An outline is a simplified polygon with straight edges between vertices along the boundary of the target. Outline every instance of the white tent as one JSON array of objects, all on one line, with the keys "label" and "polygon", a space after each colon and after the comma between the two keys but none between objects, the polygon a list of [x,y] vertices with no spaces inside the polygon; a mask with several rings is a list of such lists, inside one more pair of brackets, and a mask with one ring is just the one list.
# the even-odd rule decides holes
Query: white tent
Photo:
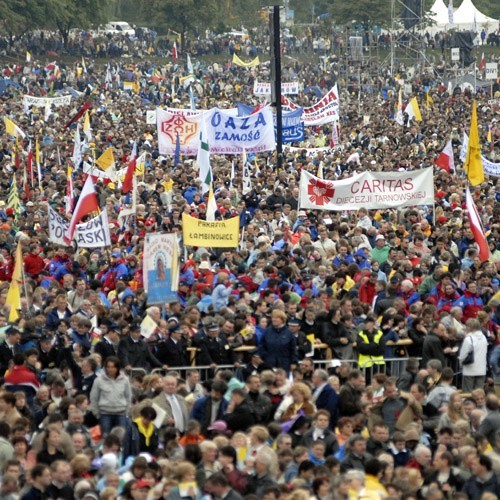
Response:
[{"label": "white tent", "polygon": [[434,5],[430,8],[429,15],[434,22],[438,26],[447,25],[449,22],[448,12],[448,8],[445,4],[443,0],[435,0]]},{"label": "white tent", "polygon": [[484,27],[487,33],[495,30],[498,25],[498,21],[483,14],[475,7],[471,0],[464,0],[460,6],[454,13],[454,20],[455,28],[461,30],[473,30],[477,27],[479,33]]},{"label": "white tent", "polygon": [[436,0],[428,13],[429,17],[433,20],[433,25],[428,27],[422,31],[427,31],[433,35],[438,32],[453,29],[460,31],[474,30],[474,17],[476,21],[478,33],[485,27],[487,33],[494,31],[498,25],[498,21],[483,14],[475,7],[471,0],[464,0],[458,9],[454,10],[453,21],[453,26],[449,22],[448,7],[443,0]]}]

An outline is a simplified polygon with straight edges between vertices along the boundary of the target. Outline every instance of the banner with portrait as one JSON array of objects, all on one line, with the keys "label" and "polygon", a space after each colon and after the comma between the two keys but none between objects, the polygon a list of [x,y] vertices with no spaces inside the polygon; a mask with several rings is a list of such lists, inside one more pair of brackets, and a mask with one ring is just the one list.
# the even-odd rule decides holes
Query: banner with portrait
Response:
[{"label": "banner with portrait", "polygon": [[179,277],[179,254],[177,236],[172,233],[154,233],[146,235],[144,245],[143,268],[143,277],[144,287],[147,293],[147,305],[162,304],[166,302],[177,300],[177,293]]}]

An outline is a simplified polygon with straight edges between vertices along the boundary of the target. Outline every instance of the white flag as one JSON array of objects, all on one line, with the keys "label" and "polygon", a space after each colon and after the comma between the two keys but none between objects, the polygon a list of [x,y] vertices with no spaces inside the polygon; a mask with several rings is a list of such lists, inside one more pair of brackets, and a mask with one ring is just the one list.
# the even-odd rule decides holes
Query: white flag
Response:
[{"label": "white flag", "polygon": [[251,166],[248,162],[247,160],[247,156],[245,151],[244,150],[242,155],[243,169],[242,191],[243,195],[249,193],[252,189],[250,171]]},{"label": "white flag", "polygon": [[201,182],[202,189],[202,193],[206,193],[210,188],[212,181],[212,171],[210,163],[210,150],[208,142],[208,137],[206,131],[206,126],[203,117],[200,122],[200,143],[198,151],[197,160],[199,168],[199,178]]},{"label": "white flag", "polygon": [[74,139],[74,144],[72,160],[73,161],[74,169],[77,170],[82,162],[82,146],[80,134],[80,127],[78,123]]}]

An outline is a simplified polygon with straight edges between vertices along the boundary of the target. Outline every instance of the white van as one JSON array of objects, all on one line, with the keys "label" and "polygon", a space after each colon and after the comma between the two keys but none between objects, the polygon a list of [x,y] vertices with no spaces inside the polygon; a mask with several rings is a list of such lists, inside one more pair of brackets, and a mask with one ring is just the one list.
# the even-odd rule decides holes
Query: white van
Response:
[{"label": "white van", "polygon": [[132,36],[135,36],[135,30],[127,22],[119,21],[111,21],[99,29],[100,32],[106,34],[120,34]]}]

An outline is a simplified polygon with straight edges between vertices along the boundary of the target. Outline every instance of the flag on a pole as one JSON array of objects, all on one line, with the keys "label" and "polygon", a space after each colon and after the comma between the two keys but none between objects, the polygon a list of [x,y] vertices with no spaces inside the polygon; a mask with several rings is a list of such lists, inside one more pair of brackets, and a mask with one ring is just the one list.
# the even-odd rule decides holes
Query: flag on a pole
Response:
[{"label": "flag on a pole", "polygon": [[455,170],[453,151],[452,142],[450,138],[443,150],[435,161],[435,164],[445,170],[449,173]]},{"label": "flag on a pole", "polygon": [[433,107],[434,103],[433,99],[428,90],[426,93],[426,107],[427,109],[431,109]]},{"label": "flag on a pole", "polygon": [[78,123],[76,130],[74,138],[74,145],[72,159],[75,170],[78,170],[82,162],[82,147],[80,133],[80,127]]},{"label": "flag on a pole", "polygon": [[22,271],[23,262],[21,242],[19,241],[16,248],[14,268],[11,281],[6,299],[6,304],[10,306],[8,321],[9,323],[13,323],[20,317],[19,312],[21,308],[21,299]]},{"label": "flag on a pole", "polygon": [[323,161],[320,161],[319,166],[318,164],[317,177],[321,179],[325,178],[324,177],[323,168]]},{"label": "flag on a pole", "polygon": [[8,197],[7,208],[12,208],[16,221],[21,212],[21,208],[16,177],[14,173]]},{"label": "flag on a pole", "polygon": [[464,169],[471,185],[474,186],[481,184],[484,180],[484,171],[481,156],[481,150],[478,127],[476,106],[477,106],[476,100],[473,100],[468,144],[467,153],[464,166]]},{"label": "flag on a pole", "polygon": [[131,154],[129,158],[128,164],[125,176],[122,187],[122,191],[125,195],[133,190],[133,178],[135,173],[137,158],[137,145],[135,141],[134,142]]},{"label": "flag on a pole", "polygon": [[176,143],[174,155],[174,170],[180,163],[180,152],[181,148],[180,143],[180,137],[179,133],[177,133],[176,138]]},{"label": "flag on a pole", "polygon": [[34,182],[34,178],[33,163],[34,157],[31,140],[28,146],[27,165],[27,169],[30,180],[31,185],[33,188]]},{"label": "flag on a pole", "polygon": [[230,188],[233,188],[233,182],[235,175],[235,167],[234,160],[232,160],[231,163],[230,180]]},{"label": "flag on a pole", "polygon": [[172,58],[174,61],[178,59],[178,54],[177,45],[175,41],[172,48]]},{"label": "flag on a pole", "polygon": [[489,260],[490,254],[488,244],[478,212],[469,189],[467,187],[466,194],[466,207],[470,223],[471,230],[474,236],[475,241],[479,248],[479,257],[482,262]]},{"label": "flag on a pole", "polygon": [[39,144],[38,139],[36,139],[35,144],[35,160],[37,168],[37,172],[38,176],[39,184],[41,187],[42,180],[42,176],[40,159],[40,155]]},{"label": "flag on a pole", "polygon": [[85,114],[85,116],[83,126],[83,131],[87,138],[88,142],[92,142],[92,136],[90,120],[90,115],[88,109]]},{"label": "flag on a pole", "polygon": [[96,163],[101,169],[105,171],[109,168],[114,166],[115,162],[113,153],[113,149],[114,148],[110,147],[104,151],[96,161]]},{"label": "flag on a pole", "polygon": [[242,194],[246,194],[250,192],[252,189],[250,170],[251,166],[247,160],[247,156],[245,151],[243,151],[242,158],[243,167],[242,190]]},{"label": "flag on a pole", "polygon": [[6,117],[4,117],[4,122],[6,130],[7,135],[16,138],[20,136],[23,138],[27,135],[13,122],[13,121]]},{"label": "flag on a pole", "polygon": [[191,110],[195,110],[196,108],[195,103],[194,92],[192,86],[189,87],[190,102],[190,106]]},{"label": "flag on a pole", "polygon": [[73,170],[68,163],[67,172],[67,182],[65,202],[65,211],[67,215],[71,215],[73,211],[74,201],[74,197],[75,199],[74,192],[73,181],[72,176]]},{"label": "flag on a pole", "polygon": [[85,75],[87,72],[87,70],[85,60],[83,56],[82,57],[82,61],[81,63],[82,67],[82,71]]},{"label": "flag on a pole", "polygon": [[483,71],[485,69],[486,65],[485,56],[483,51],[479,67],[479,71]]},{"label": "flag on a pole", "polygon": [[198,151],[197,157],[197,161],[199,168],[199,178],[201,181],[201,185],[202,193],[206,193],[210,188],[212,181],[212,171],[210,163],[210,153],[205,123],[203,117],[201,121],[200,134],[200,145]]},{"label": "flag on a pole", "polygon": [[400,86],[398,97],[398,102],[395,117],[395,121],[400,125],[404,125],[404,121],[402,103],[402,89]]},{"label": "flag on a pole", "polygon": [[87,110],[89,110],[91,106],[91,103],[88,99],[84,104],[74,116],[66,123],[65,127],[68,128],[74,123],[78,121],[84,114]]},{"label": "flag on a pole", "polygon": [[332,132],[330,140],[330,147],[333,148],[339,145],[339,132],[340,134],[339,128],[339,124],[337,120],[333,122],[332,127]]},{"label": "flag on a pole", "polygon": [[448,22],[451,28],[454,24],[454,15],[453,0],[449,0],[448,9]]},{"label": "flag on a pole", "polygon": [[492,129],[491,124],[488,128],[487,139],[488,143],[491,144],[492,144]]},{"label": "flag on a pole", "polygon": [[187,54],[187,71],[189,75],[193,74],[194,72],[193,63],[192,65],[191,59],[189,54]]},{"label": "flag on a pole", "polygon": [[98,212],[100,210],[97,196],[91,174],[88,175],[81,192],[72,216],[68,230],[68,233],[64,236],[68,244],[72,241],[76,229],[76,225],[86,216],[94,212]]},{"label": "flag on a pole", "polygon": [[31,58],[32,58],[31,54],[27,49],[26,54],[26,62],[29,63],[31,62]]},{"label": "flag on a pole", "polygon": [[210,182],[208,199],[206,211],[206,220],[209,221],[215,221],[215,215],[217,210],[217,206],[213,190],[212,183],[211,184]]},{"label": "flag on a pole", "polygon": [[418,98],[414,97],[408,102],[408,104],[405,109],[405,111],[408,115],[410,121],[413,117],[416,121],[422,121],[422,118],[417,99]]}]

